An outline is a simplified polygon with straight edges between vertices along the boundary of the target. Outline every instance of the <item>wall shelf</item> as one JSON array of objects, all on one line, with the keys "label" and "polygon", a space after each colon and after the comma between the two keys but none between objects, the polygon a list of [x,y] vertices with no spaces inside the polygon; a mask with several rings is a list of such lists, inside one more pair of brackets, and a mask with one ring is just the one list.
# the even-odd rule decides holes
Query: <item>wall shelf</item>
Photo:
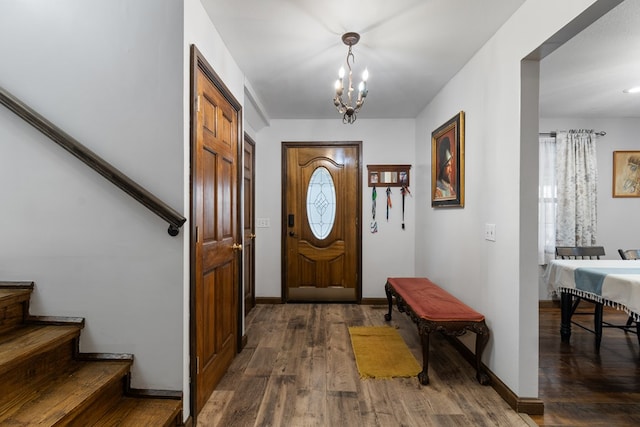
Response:
[{"label": "wall shelf", "polygon": [[411,165],[367,165],[368,173],[368,186],[371,187],[375,186],[388,187],[408,187],[410,182],[410,171]]}]

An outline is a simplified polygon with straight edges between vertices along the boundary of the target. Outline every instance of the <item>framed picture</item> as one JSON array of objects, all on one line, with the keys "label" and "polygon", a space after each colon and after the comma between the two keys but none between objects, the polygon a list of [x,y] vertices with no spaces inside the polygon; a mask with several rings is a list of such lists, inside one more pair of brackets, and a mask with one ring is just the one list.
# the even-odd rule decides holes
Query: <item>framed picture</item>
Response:
[{"label": "framed picture", "polygon": [[432,133],[431,161],[432,167],[432,207],[464,207],[464,112],[462,111],[441,126]]},{"label": "framed picture", "polygon": [[640,197],[640,151],[613,151],[613,197]]}]

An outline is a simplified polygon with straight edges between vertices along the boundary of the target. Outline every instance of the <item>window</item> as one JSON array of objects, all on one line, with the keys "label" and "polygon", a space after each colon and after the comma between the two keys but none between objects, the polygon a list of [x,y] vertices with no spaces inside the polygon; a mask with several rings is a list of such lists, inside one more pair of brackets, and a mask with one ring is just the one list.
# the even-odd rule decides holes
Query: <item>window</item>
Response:
[{"label": "window", "polygon": [[321,240],[325,239],[331,231],[335,222],[336,204],[336,195],[334,183],[330,173],[325,167],[319,167],[313,173],[310,179],[307,191],[307,216],[310,227],[315,237]]}]

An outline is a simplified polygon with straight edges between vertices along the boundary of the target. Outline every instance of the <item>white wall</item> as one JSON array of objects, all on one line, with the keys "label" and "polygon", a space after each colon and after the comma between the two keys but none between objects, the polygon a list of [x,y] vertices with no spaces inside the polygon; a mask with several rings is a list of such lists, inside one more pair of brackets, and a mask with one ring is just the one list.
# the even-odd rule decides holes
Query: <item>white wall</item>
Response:
[{"label": "white wall", "polygon": [[[4,108],[0,106],[0,188],[2,235],[0,250],[0,279],[5,280],[34,280],[36,285],[31,306],[31,314],[86,317],[86,325],[80,341],[80,351],[133,353],[135,357],[132,380],[133,387],[182,390],[183,382],[183,232],[178,238],[167,235],[168,224]],[[182,3],[171,0],[96,0],[89,2],[79,0],[3,2],[0,19],[0,84],[40,113],[179,211],[183,205],[183,92]]]},{"label": "white wall", "polygon": [[[429,277],[485,315],[492,334],[484,359],[488,366],[520,397],[536,397],[538,393],[537,338],[537,308],[538,299],[535,250],[537,231],[536,211],[527,209],[535,203],[535,186],[537,182],[537,161],[521,161],[521,111],[536,115],[526,99],[521,99],[521,60],[594,1],[557,2],[549,0],[528,0],[455,77],[443,89],[418,117],[416,128],[416,161],[421,190],[416,193],[416,230],[416,274]],[[466,111],[466,191],[464,208],[432,209],[430,205],[430,133],[460,110]],[[484,241],[484,227],[486,223],[496,224],[496,242]]]},{"label": "white wall", "polygon": [[[353,125],[344,125],[336,113],[336,120],[272,120],[270,127],[264,128],[256,134],[257,153],[256,178],[256,218],[269,218],[271,227],[256,229],[256,296],[261,297],[281,297],[281,173],[282,141],[362,141],[363,175],[362,227],[363,245],[363,298],[385,298],[384,286],[387,276],[414,276],[413,262],[415,227],[415,197],[407,197],[405,209],[405,231],[401,229],[401,199],[399,189],[393,187],[392,200],[393,206],[388,224],[386,220],[386,203],[384,189],[378,188],[377,211],[378,233],[372,234],[369,230],[371,219],[371,188],[367,187],[366,164],[414,164],[414,120],[382,120],[360,119]],[[416,191],[415,176],[415,167],[410,170],[410,191]]]}]

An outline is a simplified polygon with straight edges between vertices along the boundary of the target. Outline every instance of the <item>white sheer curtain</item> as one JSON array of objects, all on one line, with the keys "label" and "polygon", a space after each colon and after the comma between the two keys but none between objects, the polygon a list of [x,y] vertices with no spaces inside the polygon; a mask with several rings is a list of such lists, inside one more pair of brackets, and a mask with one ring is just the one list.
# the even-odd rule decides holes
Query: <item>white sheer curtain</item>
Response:
[{"label": "white sheer curtain", "polygon": [[541,136],[539,139],[539,206],[538,211],[539,215],[538,240],[538,262],[541,266],[547,264],[549,260],[555,258],[556,230],[556,207],[557,203],[556,180],[556,137],[547,136]]},{"label": "white sheer curtain", "polygon": [[591,246],[596,244],[597,218],[597,175],[596,136],[593,131],[585,130],[574,130],[567,132],[558,132],[556,139],[556,171],[557,193],[556,238],[557,246]]}]

